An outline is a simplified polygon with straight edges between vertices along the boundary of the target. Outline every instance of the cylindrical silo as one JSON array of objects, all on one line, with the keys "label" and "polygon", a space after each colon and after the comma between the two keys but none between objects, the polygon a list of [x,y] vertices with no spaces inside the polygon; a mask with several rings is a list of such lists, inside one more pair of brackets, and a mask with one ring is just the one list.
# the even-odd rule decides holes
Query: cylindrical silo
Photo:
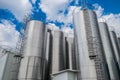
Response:
[{"label": "cylindrical silo", "polygon": [[43,76],[44,76],[43,72],[44,68],[44,64],[45,60],[44,55],[45,54],[44,51],[44,43],[46,28],[45,29],[45,24],[42,22],[34,20],[33,20],[29,22],[28,22],[26,31],[24,41],[23,57],[22,61],[21,59],[21,64],[20,66],[18,80],[43,80]]},{"label": "cylindrical silo", "polygon": [[118,41],[119,51],[120,54],[120,37],[118,37]]},{"label": "cylindrical silo", "polygon": [[50,80],[50,79],[51,75],[50,77],[51,71],[50,67],[51,69],[51,64],[52,54],[52,31],[49,29],[47,29],[47,36],[46,40],[47,38],[46,45],[46,62],[47,60],[46,67],[45,76],[45,80]]},{"label": "cylindrical silo", "polygon": [[54,31],[52,38],[52,47],[51,45],[52,49],[52,57],[51,70],[51,74],[58,73],[60,71],[65,69],[65,65],[64,54],[64,49],[63,40],[64,36],[63,38],[63,32],[59,31]]},{"label": "cylindrical silo", "polygon": [[120,51],[120,37],[118,37],[118,41],[119,49]]},{"label": "cylindrical silo", "polygon": [[107,64],[108,68],[111,80],[119,80],[120,79],[117,67],[116,62],[115,64],[114,52],[112,48],[112,44],[111,41],[108,27],[106,23],[102,22],[100,22],[99,25],[99,29],[100,33],[103,46],[103,48],[105,56],[107,62],[106,66]]},{"label": "cylindrical silo", "polygon": [[[118,41],[119,51],[119,56],[120,54],[120,37],[118,37]],[[120,70],[120,55],[119,58],[119,64],[118,62],[119,68],[119,72]]]},{"label": "cylindrical silo", "polygon": [[114,50],[114,55],[116,62],[117,66],[118,64],[119,70],[119,74],[120,72],[120,54],[119,45],[117,39],[116,33],[114,31],[110,31],[110,37],[112,42],[113,52]]},{"label": "cylindrical silo", "polygon": [[74,50],[74,38],[72,37],[66,37],[66,46],[65,44],[66,48],[66,63],[67,69],[74,70],[76,70],[76,58]]},{"label": "cylindrical silo", "polygon": [[19,56],[15,56],[15,53],[7,50],[5,49],[0,49],[0,80],[17,80],[18,76],[18,74],[20,63],[21,57]]},{"label": "cylindrical silo", "polygon": [[78,64],[78,68],[80,71],[78,72],[80,72],[78,76],[78,80],[109,80],[106,72],[105,61],[106,63],[104,56],[102,48],[101,43],[100,35],[98,29],[98,25],[97,18],[95,12],[87,9],[83,9],[85,10],[82,10],[76,13],[74,13],[74,21],[75,29],[74,27],[75,35],[75,44],[77,52],[76,55],[77,56],[79,61],[78,62],[79,66]]}]

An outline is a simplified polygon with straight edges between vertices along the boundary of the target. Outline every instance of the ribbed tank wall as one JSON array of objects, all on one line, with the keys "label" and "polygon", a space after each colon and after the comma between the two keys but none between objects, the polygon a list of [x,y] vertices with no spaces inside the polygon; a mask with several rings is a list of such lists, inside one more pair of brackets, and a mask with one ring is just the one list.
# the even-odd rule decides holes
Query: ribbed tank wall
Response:
[{"label": "ribbed tank wall", "polygon": [[64,51],[63,47],[64,49],[63,40],[64,36],[63,38],[63,33],[60,31],[54,31],[53,38],[52,44],[53,42],[52,47],[52,62],[51,66],[52,64],[51,68],[51,72],[52,74],[57,73],[60,71],[65,69],[65,64],[64,57],[64,53],[63,49]]},{"label": "ribbed tank wall", "polygon": [[111,44],[110,36],[107,24],[103,22],[100,22],[99,25],[99,29],[102,41],[104,51],[107,62],[107,64],[106,64],[108,67],[109,72],[111,80],[119,80],[120,79],[118,71],[117,66],[115,63],[114,54],[112,47],[112,42]]},{"label": "ribbed tank wall", "polygon": [[43,76],[44,76],[43,72],[44,68],[45,57],[44,56],[44,47],[45,31],[46,31],[45,24],[39,21],[31,20],[33,21],[31,21],[28,23],[25,35],[24,42],[23,57],[23,59],[21,61],[21,67],[20,65],[18,80],[43,80]]},{"label": "ribbed tank wall", "polygon": [[75,38],[76,48],[78,48],[76,52],[79,52],[75,54],[77,55],[76,56],[80,57],[79,58],[79,62],[78,65],[79,63],[79,68],[80,72],[78,76],[79,77],[78,80],[88,80],[86,79],[93,80],[97,80],[95,66],[94,60],[90,60],[89,55],[87,42],[85,29],[85,25],[84,22],[85,24],[83,13],[83,11],[81,11],[75,14],[74,15],[74,20],[75,30],[74,28],[75,32]]},{"label": "ribbed tank wall", "polygon": [[118,38],[119,50],[120,52],[120,37],[118,37]]},{"label": "ribbed tank wall", "polygon": [[66,55],[67,53],[66,57],[68,57],[65,59],[68,59],[67,62],[68,69],[72,70],[76,70],[76,58],[74,50],[74,41],[73,43],[74,38],[72,37],[66,37]]},{"label": "ribbed tank wall", "polygon": [[[120,55],[120,43],[120,37],[118,37],[118,41],[119,51],[119,55]],[[119,74],[120,72],[120,61],[119,62],[118,64],[119,66]],[[120,60],[120,57],[119,57],[119,59]]]},{"label": "ribbed tank wall", "polygon": [[50,38],[51,32],[47,32],[47,36],[46,41],[47,39],[46,44],[46,58],[48,61],[49,57],[49,52],[50,42]]},{"label": "ribbed tank wall", "polygon": [[110,31],[110,36],[112,43],[112,45],[115,57],[116,63],[118,65],[119,69],[119,74],[120,72],[120,56],[119,45],[118,45],[116,33],[112,31]]},{"label": "ribbed tank wall", "polygon": [[118,37],[118,41],[119,51],[119,56],[120,54],[120,37]]},{"label": "ribbed tank wall", "polygon": [[84,10],[83,10],[79,12],[74,14],[74,20],[75,30],[74,28],[75,34],[75,44],[77,45],[76,48],[78,48],[76,52],[79,52],[75,54],[77,55],[75,56],[79,56],[79,64],[78,62],[79,66],[80,74],[78,78],[78,80],[108,80],[107,77],[107,75],[105,65],[104,63],[105,61],[102,48],[101,44],[100,35],[98,29],[98,24],[96,14],[92,11],[86,9]]},{"label": "ribbed tank wall", "polygon": [[66,39],[64,32],[62,32],[62,40],[61,38],[62,42],[61,40],[62,45],[62,49],[61,47],[62,52],[60,52],[64,55],[62,56],[61,57],[62,61],[63,59],[62,65],[63,63],[63,69],[61,70],[63,70],[67,69],[67,65],[66,67],[67,62],[66,57],[67,59],[66,48],[66,44],[65,46],[66,42],[65,37]]},{"label": "ribbed tank wall", "polygon": [[46,67],[45,76],[45,80],[50,80],[51,69],[50,71],[51,66],[52,52],[51,53],[52,49],[52,31],[48,29],[47,30],[47,36],[46,40],[47,38],[46,47],[46,61],[47,59]]},{"label": "ribbed tank wall", "polygon": [[[87,17],[84,15],[84,18],[86,22],[88,22],[86,20],[89,19],[90,24],[89,24],[91,28],[91,33],[93,35],[90,35],[90,33],[87,32],[90,32],[88,27],[85,23],[86,27],[87,38],[89,51],[89,56],[92,60],[93,57],[95,64],[96,72],[97,76],[97,80],[109,80],[109,76],[107,71],[106,62],[105,56],[103,52],[103,48],[101,43],[100,32],[99,31],[97,18],[96,13],[93,11],[89,10],[89,12],[88,10],[89,16]],[[84,14],[86,14],[87,14],[87,11],[84,11]],[[92,51],[92,55],[91,53]]]}]

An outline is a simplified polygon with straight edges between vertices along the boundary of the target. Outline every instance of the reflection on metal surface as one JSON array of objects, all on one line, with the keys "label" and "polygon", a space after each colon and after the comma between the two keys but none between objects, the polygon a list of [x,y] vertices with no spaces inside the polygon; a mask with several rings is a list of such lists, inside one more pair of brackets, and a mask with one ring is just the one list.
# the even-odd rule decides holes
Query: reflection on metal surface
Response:
[{"label": "reflection on metal surface", "polygon": [[74,40],[73,42],[74,38],[72,37],[66,37],[65,42],[66,40],[66,46],[65,44],[66,48],[66,68],[72,70],[76,70],[76,58],[74,48]]},{"label": "reflection on metal surface", "polygon": [[0,53],[0,80],[17,80],[18,76],[18,74],[20,63],[21,57],[17,57],[14,55],[16,54],[6,50],[1,50]]},{"label": "reflection on metal surface", "polygon": [[69,31],[59,30],[61,29],[55,28],[53,29],[54,26],[50,25],[46,26],[43,22],[34,20],[29,21],[27,25],[25,33],[22,44],[21,55],[18,54],[16,55],[12,52],[0,49],[0,80],[119,80],[120,78],[120,38],[117,38],[116,34],[113,31],[109,33],[108,27],[106,23],[102,22],[98,24],[97,18],[95,12],[87,9],[83,9],[83,10],[75,12],[73,15],[75,28],[74,29],[74,38],[72,33],[72,36],[69,35]]},{"label": "reflection on metal surface", "polygon": [[45,54],[44,51],[45,31],[46,31],[45,24],[39,21],[33,21],[35,20],[31,21],[28,23],[25,35],[23,54],[23,60],[22,58],[20,67],[18,80],[42,80],[44,75],[43,73],[44,69],[45,57],[44,58]]},{"label": "reflection on metal surface", "polygon": [[59,31],[54,31],[52,45],[52,60],[51,73],[53,74],[65,69],[65,59],[64,56],[65,58],[64,54],[65,56],[64,45],[63,42],[64,44],[64,39],[63,32]]},{"label": "reflection on metal surface", "polygon": [[100,35],[98,29],[98,25],[97,18],[95,12],[92,11],[87,9],[85,9],[81,11],[75,14],[74,13],[74,18],[75,30],[74,28],[75,34],[75,48],[78,48],[76,52],[76,56],[80,56],[78,57],[79,63],[78,61],[79,66],[78,68],[80,71],[78,78],[78,80],[87,80],[85,79],[94,80],[109,80],[107,75],[109,75],[106,72],[105,61],[106,63],[104,56],[101,43]]},{"label": "reflection on metal surface", "polygon": [[117,62],[114,62],[118,65],[119,69],[119,75],[120,73],[120,52],[118,43],[116,33],[113,31],[110,32],[110,37],[112,42],[112,46],[114,53],[115,61]]},{"label": "reflection on metal surface", "polygon": [[111,80],[119,80],[120,79],[117,67],[116,62],[114,56],[114,52],[112,48],[112,45],[109,32],[108,27],[106,23],[101,22],[100,24],[99,22],[99,29],[102,41],[104,53],[106,58],[107,64],[106,65],[108,66],[108,70],[110,75]]}]

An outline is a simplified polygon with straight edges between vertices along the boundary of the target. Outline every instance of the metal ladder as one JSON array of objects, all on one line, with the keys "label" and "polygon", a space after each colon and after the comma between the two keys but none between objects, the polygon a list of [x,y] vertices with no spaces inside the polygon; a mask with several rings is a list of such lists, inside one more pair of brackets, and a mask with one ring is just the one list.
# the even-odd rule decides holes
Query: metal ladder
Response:
[{"label": "metal ladder", "polygon": [[96,57],[94,61],[95,61],[95,65],[97,77],[97,80],[105,80],[104,77],[104,73],[102,61],[97,57]]},{"label": "metal ladder", "polygon": [[[95,67],[96,68],[97,80],[105,80],[104,66],[103,60],[103,56],[98,53],[99,51],[100,46],[99,48],[100,44],[100,42],[98,42],[97,38],[93,38],[94,45],[93,43],[94,47],[93,46],[94,50],[94,54],[96,54],[96,57],[94,57]],[[100,53],[102,53],[101,51]]]},{"label": "metal ladder", "polygon": [[105,75],[104,71],[105,73],[104,68],[104,64],[102,58],[103,60],[101,45],[100,41],[97,35],[95,35],[94,31],[93,33],[93,28],[95,27],[91,27],[91,23],[89,18],[89,14],[87,10],[84,10],[85,21],[85,25],[86,33],[87,37],[86,35],[88,46],[89,56],[91,60],[94,60],[95,64],[96,72],[97,80],[105,80]]}]

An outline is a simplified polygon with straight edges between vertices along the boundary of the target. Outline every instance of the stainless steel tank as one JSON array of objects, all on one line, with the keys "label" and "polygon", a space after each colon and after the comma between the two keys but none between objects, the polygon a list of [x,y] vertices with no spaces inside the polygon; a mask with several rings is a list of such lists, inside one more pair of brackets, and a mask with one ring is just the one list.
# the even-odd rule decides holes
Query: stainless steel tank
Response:
[{"label": "stainless steel tank", "polygon": [[49,29],[48,28],[49,25],[45,27],[47,27],[47,32],[46,41],[47,39],[46,44],[46,51],[45,49],[46,57],[46,63],[45,76],[44,80],[50,80],[51,74],[50,76],[51,72],[51,69],[50,71],[51,66],[52,52],[51,53],[52,49],[52,31]]},{"label": "stainless steel tank", "polygon": [[52,54],[51,58],[52,56],[51,70],[51,74],[58,73],[60,71],[65,69],[65,64],[64,55],[64,51],[63,38],[63,32],[59,31],[54,31],[53,35],[52,38],[53,36],[52,41]]},{"label": "stainless steel tank", "polygon": [[[120,43],[120,37],[118,37],[118,41],[119,51],[119,55],[120,55]],[[120,72],[120,61],[119,62],[118,64],[119,66],[119,74]],[[120,57],[119,57],[119,59],[120,60]]]},{"label": "stainless steel tank", "polygon": [[106,64],[108,67],[109,72],[110,76],[110,79],[113,80],[119,80],[120,78],[117,67],[114,56],[114,53],[111,41],[108,27],[106,23],[102,22],[100,22],[99,25],[99,29],[100,33],[103,46],[104,53],[106,58],[107,64]]},{"label": "stainless steel tank", "polygon": [[113,52],[114,50],[114,55],[116,62],[117,66],[118,64],[119,70],[119,75],[120,73],[120,52],[118,43],[116,33],[114,31],[110,31],[110,37],[112,42]]},{"label": "stainless steel tank", "polygon": [[17,80],[18,76],[18,74],[20,63],[21,57],[15,57],[15,53],[12,52],[4,49],[5,50],[1,50],[0,53],[0,80]]},{"label": "stainless steel tank", "polygon": [[75,41],[76,55],[78,58],[77,63],[78,61],[77,65],[79,72],[78,76],[78,80],[109,80],[107,76],[105,65],[105,61],[102,48],[101,43],[100,35],[98,29],[98,25],[97,18],[95,12],[92,11],[87,9],[83,9],[85,10],[82,10],[76,13],[74,13],[74,22],[75,28],[74,26],[75,37]]},{"label": "stainless steel tank", "polygon": [[20,66],[18,80],[43,80],[44,72],[43,73],[44,69],[45,57],[45,51],[44,53],[45,49],[44,50],[45,46],[45,36],[46,28],[44,23],[40,21],[33,20],[29,22],[28,22],[26,31],[24,41],[23,57],[22,61],[21,59],[21,64]]},{"label": "stainless steel tank", "polygon": [[120,53],[120,37],[118,37],[118,41],[119,51],[119,55]]},{"label": "stainless steel tank", "polygon": [[119,49],[120,51],[120,37],[118,37],[118,41]]},{"label": "stainless steel tank", "polygon": [[66,40],[66,46],[65,44],[66,48],[66,61],[67,65],[66,63],[67,69],[73,70],[76,70],[76,58],[74,50],[74,37],[68,37],[67,35]]}]

